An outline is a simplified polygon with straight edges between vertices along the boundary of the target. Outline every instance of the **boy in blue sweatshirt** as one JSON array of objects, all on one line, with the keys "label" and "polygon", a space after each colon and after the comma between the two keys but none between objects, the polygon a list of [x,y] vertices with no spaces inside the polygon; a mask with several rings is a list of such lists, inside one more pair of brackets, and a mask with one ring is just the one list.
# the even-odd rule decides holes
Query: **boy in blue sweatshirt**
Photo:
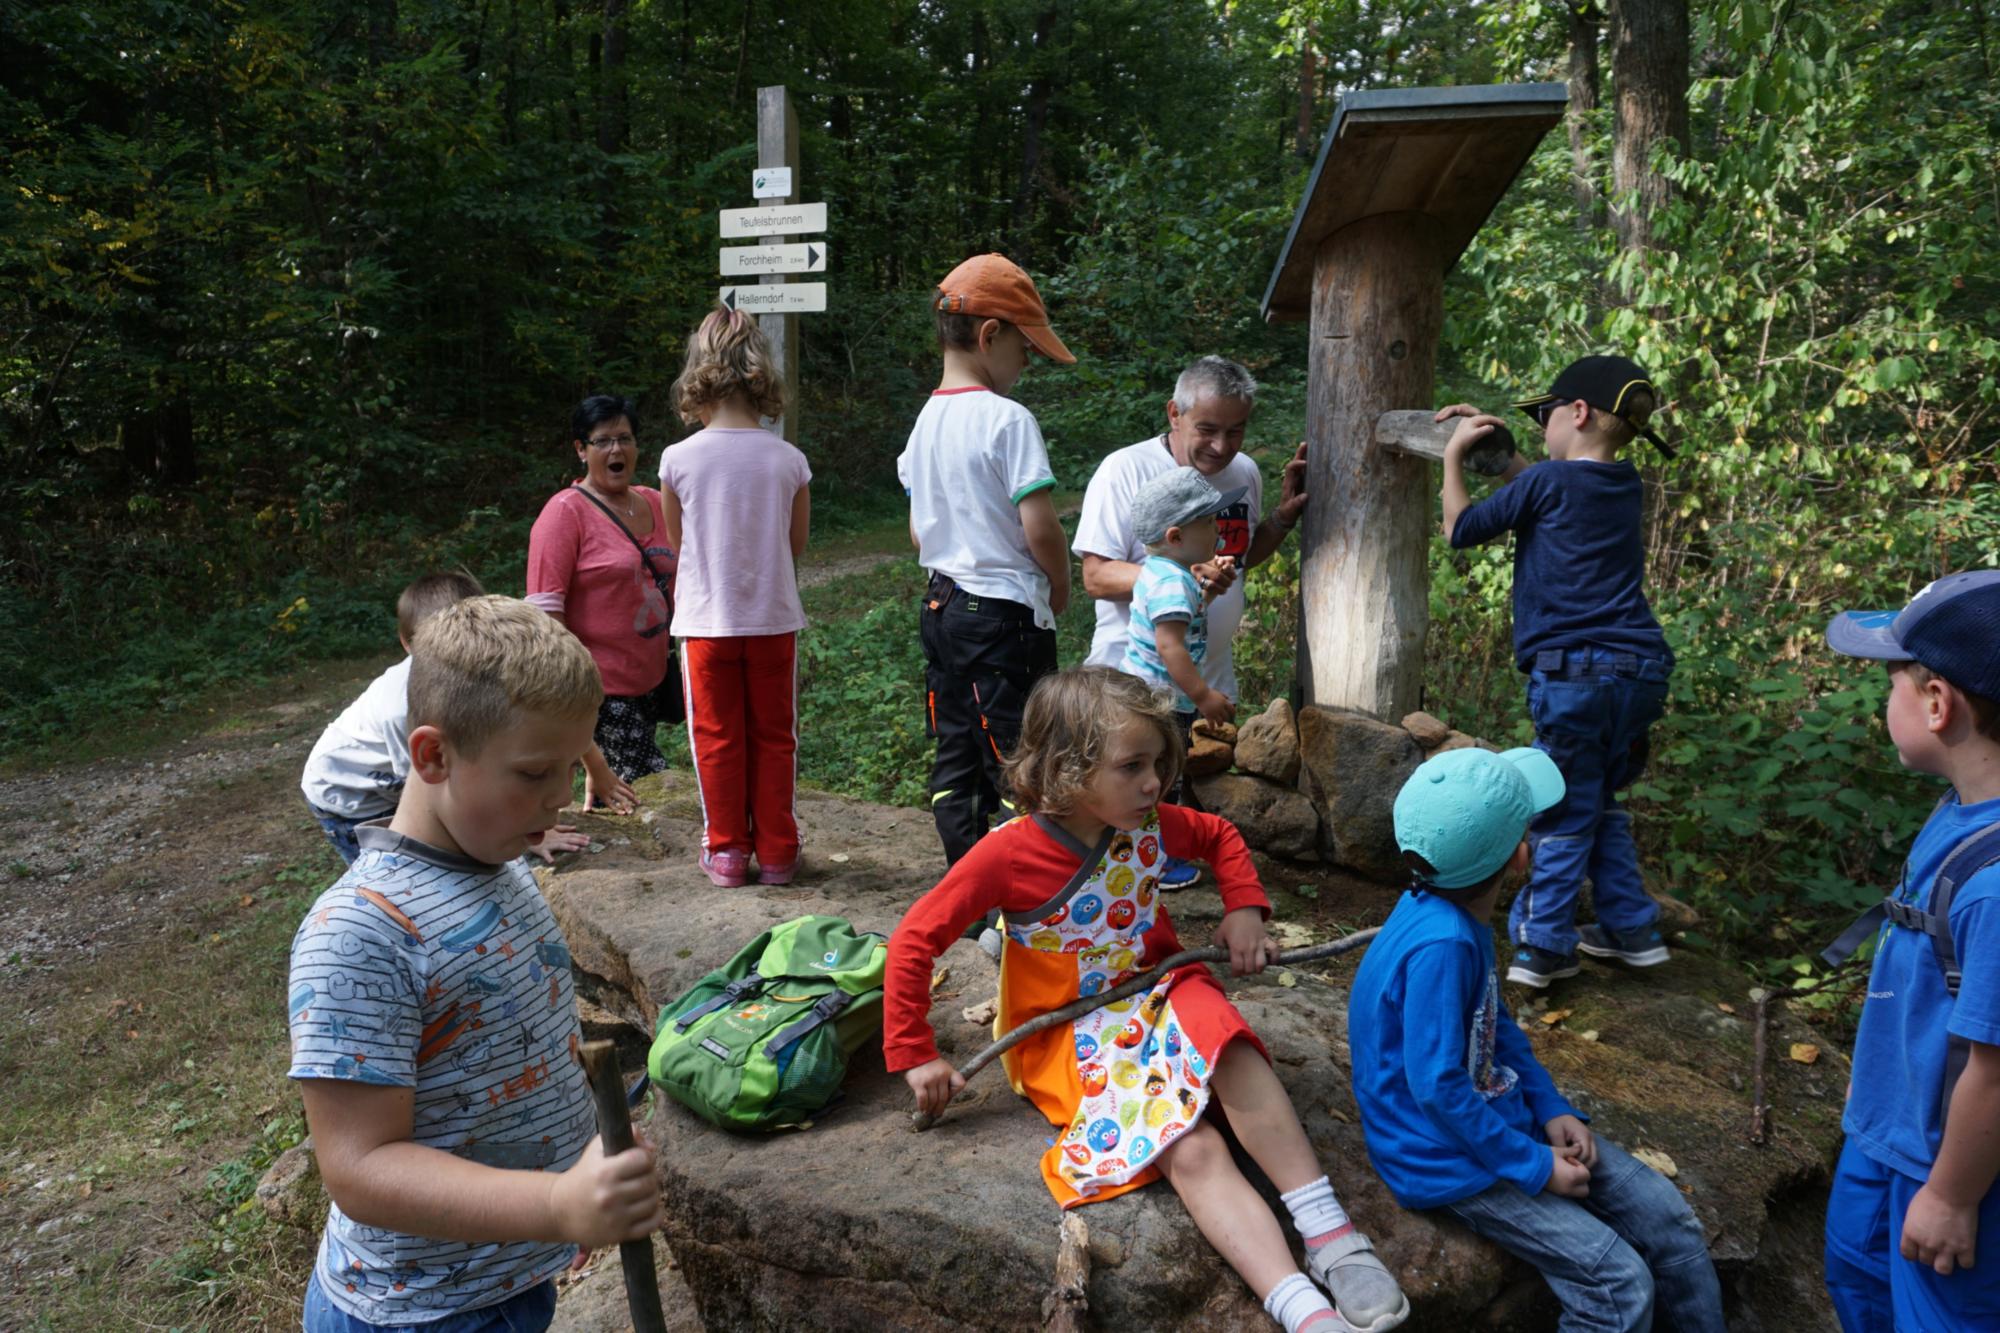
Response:
[{"label": "boy in blue sweatshirt", "polygon": [[1412,1209],[1439,1209],[1539,1269],[1563,1308],[1562,1330],[1647,1330],[1655,1319],[1684,1333],[1723,1333],[1720,1289],[1699,1223],[1674,1185],[1590,1129],[1556,1088],[1501,1000],[1494,943],[1488,923],[1506,879],[1527,870],[1529,821],[1564,800],[1564,778],[1547,753],[1528,747],[1497,754],[1470,747],[1437,755],[1415,770],[1393,805],[1397,840],[1415,879],[1364,956],[1351,990],[1348,1021],[1353,1083],[1372,1164],[1399,1202]]},{"label": "boy in blue sweatshirt", "polygon": [[[1650,726],[1662,716],[1674,661],[1644,593],[1643,480],[1619,452],[1640,437],[1674,456],[1647,424],[1657,402],[1654,388],[1638,365],[1620,356],[1589,356],[1558,374],[1548,392],[1519,403],[1542,429],[1548,459],[1532,466],[1514,457],[1494,493],[1474,504],[1462,469],[1465,452],[1500,422],[1465,404],[1445,408],[1437,417],[1462,416],[1443,457],[1443,530],[1454,550],[1515,534],[1512,600],[1517,667],[1525,675],[1536,746],[1551,754],[1567,783],[1563,799],[1538,816],[1529,832],[1533,868],[1511,911],[1509,933],[1516,949],[1506,979],[1539,988],[1579,972],[1578,952],[1641,967],[1662,964],[1670,956],[1657,927],[1658,906],[1643,888],[1628,814],[1615,796],[1642,768]],[[1584,879],[1590,880],[1597,922],[1578,928],[1574,918]]]},{"label": "boy in blue sweatshirt", "polygon": [[1828,1288],[1847,1331],[2000,1329],[2000,1013],[2000,569],[1953,574],[1928,585],[1901,611],[1844,612],[1828,628],[1829,645],[1839,653],[1881,661],[1889,672],[1886,729],[1903,765],[1951,784],[1911,847],[1902,880],[1891,898],[1869,913],[1825,956],[1838,962],[1872,936],[1878,939],[1856,1040],[1843,1126],[1847,1137],[1831,1189],[1826,1222],[1825,1263]]}]

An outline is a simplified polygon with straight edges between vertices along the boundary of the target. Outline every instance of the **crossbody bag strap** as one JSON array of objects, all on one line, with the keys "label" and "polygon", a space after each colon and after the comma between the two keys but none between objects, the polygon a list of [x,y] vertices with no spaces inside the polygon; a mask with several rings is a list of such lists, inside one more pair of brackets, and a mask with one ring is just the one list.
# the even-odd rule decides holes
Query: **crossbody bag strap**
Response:
[{"label": "crossbody bag strap", "polygon": [[1038,812],[1030,816],[1037,826],[1066,849],[1081,858],[1081,864],[1076,872],[1057,894],[1038,907],[1026,913],[1006,914],[1022,921],[1040,921],[1067,905],[1077,892],[1090,881],[1112,842],[1115,832],[1107,825],[1094,846],[1086,845],[1053,820]]},{"label": "crossbody bag strap", "polygon": [[575,491],[604,513],[635,547],[657,587],[664,597],[670,597],[671,584],[654,565],[644,544],[609,507],[581,486],[576,486]]}]

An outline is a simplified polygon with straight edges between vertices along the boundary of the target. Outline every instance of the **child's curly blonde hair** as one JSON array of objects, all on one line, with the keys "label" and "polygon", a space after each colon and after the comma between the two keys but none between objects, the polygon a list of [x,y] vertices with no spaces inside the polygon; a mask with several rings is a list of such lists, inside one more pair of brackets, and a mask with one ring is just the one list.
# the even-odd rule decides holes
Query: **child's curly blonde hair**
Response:
[{"label": "child's curly blonde hair", "polygon": [[1020,740],[1003,767],[1016,807],[1025,812],[1068,814],[1102,762],[1113,733],[1134,718],[1153,724],[1165,742],[1159,770],[1162,792],[1171,789],[1184,763],[1183,743],[1168,699],[1134,676],[1104,666],[1082,666],[1059,671],[1043,678],[1033,689],[1026,706]]},{"label": "child's curly blonde hair", "polygon": [[689,340],[683,371],[671,387],[675,408],[685,423],[700,426],[699,407],[720,402],[741,391],[758,414],[765,418],[777,418],[784,410],[784,386],[770,344],[752,317],[719,305],[707,315]]}]

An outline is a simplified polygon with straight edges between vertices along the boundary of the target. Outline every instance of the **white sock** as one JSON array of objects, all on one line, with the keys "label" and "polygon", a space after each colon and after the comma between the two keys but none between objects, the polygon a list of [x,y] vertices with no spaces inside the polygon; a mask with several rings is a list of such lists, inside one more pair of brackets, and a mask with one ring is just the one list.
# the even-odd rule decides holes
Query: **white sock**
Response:
[{"label": "white sock", "polygon": [[1325,1294],[1302,1273],[1294,1272],[1279,1282],[1264,1299],[1264,1308],[1271,1317],[1282,1325],[1286,1333],[1332,1333],[1345,1327]]},{"label": "white sock", "polygon": [[1352,1223],[1335,1196],[1328,1177],[1322,1177],[1281,1196],[1308,1251],[1314,1250],[1351,1230]]}]

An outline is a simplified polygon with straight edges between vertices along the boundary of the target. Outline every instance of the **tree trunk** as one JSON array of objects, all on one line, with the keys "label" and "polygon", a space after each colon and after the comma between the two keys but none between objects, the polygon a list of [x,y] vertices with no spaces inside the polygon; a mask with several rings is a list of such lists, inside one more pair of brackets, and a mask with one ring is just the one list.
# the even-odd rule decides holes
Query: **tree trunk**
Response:
[{"label": "tree trunk", "polygon": [[1298,83],[1298,94],[1294,152],[1301,159],[1310,160],[1314,154],[1313,118],[1318,57],[1313,47],[1314,31],[1309,25],[1302,33]]},{"label": "tree trunk", "polygon": [[1567,130],[1572,160],[1572,184],[1576,210],[1575,227],[1585,235],[1601,223],[1597,169],[1589,140],[1589,116],[1599,106],[1600,86],[1598,47],[1598,26],[1602,18],[1593,0],[1572,0],[1568,8],[1569,49]]},{"label": "tree trunk", "polygon": [[1651,213],[1672,198],[1671,182],[1650,166],[1653,153],[1666,141],[1684,153],[1688,144],[1689,14],[1687,0],[1612,0],[1610,11],[1614,97],[1613,186],[1618,201],[1611,216],[1622,250],[1645,251],[1651,244]]},{"label": "tree trunk", "polygon": [[597,145],[601,152],[609,156],[622,152],[627,143],[628,94],[623,69],[625,61],[627,0],[604,0],[597,122]]},{"label": "tree trunk", "polygon": [[732,102],[732,106],[740,104],[746,93],[749,49],[752,26],[753,0],[744,0],[739,35],[739,50]]},{"label": "tree trunk", "polygon": [[1034,71],[1026,107],[1026,118],[1020,172],[1012,209],[1012,232],[1016,249],[1025,261],[1031,249],[1024,234],[1031,211],[1040,162],[1042,135],[1046,122],[1052,82],[1045,55],[1058,15],[1056,8],[1052,6],[1041,11],[1036,20],[1031,55]]}]

